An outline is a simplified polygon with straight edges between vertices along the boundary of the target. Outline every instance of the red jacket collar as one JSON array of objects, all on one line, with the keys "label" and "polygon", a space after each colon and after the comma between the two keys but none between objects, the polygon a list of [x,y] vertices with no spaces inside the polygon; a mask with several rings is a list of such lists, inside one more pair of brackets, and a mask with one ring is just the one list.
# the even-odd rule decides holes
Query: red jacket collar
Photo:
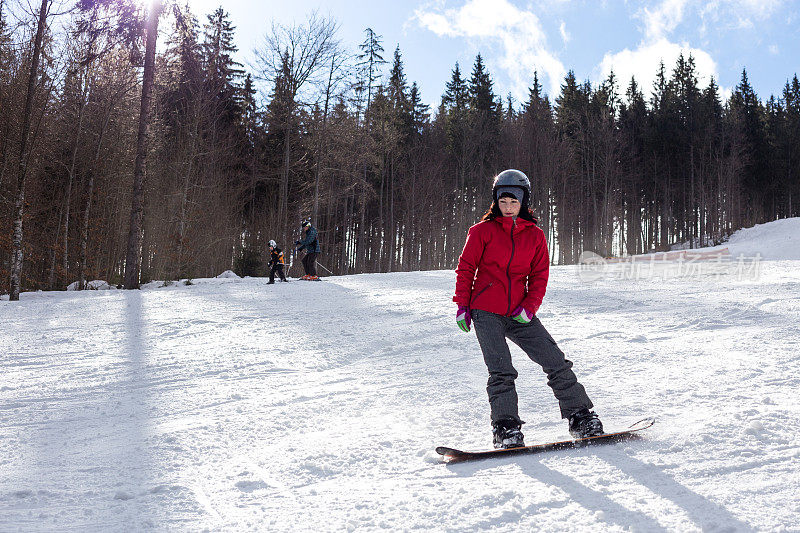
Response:
[{"label": "red jacket collar", "polygon": [[[506,217],[504,216],[495,218],[494,221],[502,225],[503,229],[506,231],[510,231],[513,222],[514,222],[512,217]],[[536,225],[532,222],[519,217],[518,216],[516,220],[515,231],[517,231],[528,226],[532,226]]]}]

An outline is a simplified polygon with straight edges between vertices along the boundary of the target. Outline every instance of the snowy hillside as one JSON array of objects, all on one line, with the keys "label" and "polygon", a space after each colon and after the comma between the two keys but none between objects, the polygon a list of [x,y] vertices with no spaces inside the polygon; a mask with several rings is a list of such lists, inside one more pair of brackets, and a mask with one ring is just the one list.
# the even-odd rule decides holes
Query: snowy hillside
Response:
[{"label": "snowy hillside", "polygon": [[[484,450],[490,445],[485,369],[474,333],[461,333],[454,322],[452,271],[351,276],[267,286],[264,279],[202,279],[191,285],[147,289],[23,294],[20,302],[0,302],[0,531],[145,530],[273,531],[472,530],[796,531],[800,522],[800,356],[800,263],[773,259],[750,271],[663,277],[581,279],[578,267],[555,267],[539,317],[572,361],[608,430],[653,414],[659,419],[642,440],[610,446],[464,464],[443,464],[432,450],[437,444]],[[567,431],[541,370],[513,347],[526,440],[531,443],[564,437]],[[750,230],[752,239],[734,236],[728,246],[750,247],[783,239],[784,258],[796,253],[784,240],[797,234],[796,220],[774,223],[774,231]]]},{"label": "snowy hillside", "polygon": [[727,244],[732,254],[736,255],[740,254],[751,255],[759,254],[766,259],[791,259],[800,260],[800,218],[790,218],[775,221],[740,230],[732,235]]},{"label": "snowy hillside", "polygon": [[736,231],[723,243],[717,246],[702,247],[690,249],[688,242],[673,246],[673,252],[644,254],[635,256],[627,256],[646,260],[652,257],[658,259],[667,259],[678,256],[683,251],[698,257],[704,256],[709,257],[716,255],[715,252],[724,252],[736,258],[741,257],[753,257],[757,256],[762,259],[775,260],[787,259],[800,260],[800,218],[795,217],[773,221]]}]

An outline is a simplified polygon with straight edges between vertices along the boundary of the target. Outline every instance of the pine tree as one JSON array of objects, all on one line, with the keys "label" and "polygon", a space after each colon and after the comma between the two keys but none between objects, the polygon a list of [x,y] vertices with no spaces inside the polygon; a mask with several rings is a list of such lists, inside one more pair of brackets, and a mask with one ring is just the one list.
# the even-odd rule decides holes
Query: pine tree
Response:
[{"label": "pine tree", "polygon": [[446,90],[442,97],[441,107],[443,114],[448,143],[448,150],[456,160],[458,169],[456,173],[459,189],[464,181],[464,168],[468,154],[466,143],[468,139],[468,127],[467,118],[469,102],[469,94],[466,82],[462,76],[458,62],[457,61],[451,75],[451,79],[446,85]]},{"label": "pine tree", "polygon": [[365,40],[359,45],[360,52],[357,56],[358,61],[357,66],[361,69],[363,82],[361,84],[361,90],[367,90],[367,99],[365,115],[368,114],[372,101],[373,90],[377,81],[380,77],[380,70],[381,66],[387,63],[382,54],[385,51],[382,45],[382,36],[377,34],[370,28],[365,29],[366,36]]},{"label": "pine tree", "polygon": [[635,78],[631,77],[626,93],[626,103],[620,103],[619,124],[622,152],[620,160],[621,166],[626,235],[626,252],[632,255],[645,251],[646,242],[643,233],[643,208],[646,204],[645,170],[646,152],[645,143],[648,112],[644,96]]},{"label": "pine tree", "polygon": [[502,103],[498,101],[493,90],[493,83],[490,75],[483,63],[482,57],[479,53],[476,58],[468,85],[468,91],[470,107],[469,114],[469,131],[468,136],[471,162],[473,167],[470,171],[472,181],[479,181],[487,175],[495,173],[498,165],[496,161],[499,150],[499,146],[502,116]]},{"label": "pine tree", "polygon": [[442,103],[446,111],[459,113],[466,110],[468,103],[469,95],[466,83],[461,74],[458,62],[457,61],[452,72],[450,81],[446,85],[446,90],[442,98]]},{"label": "pine tree", "polygon": [[783,143],[784,156],[786,163],[786,173],[785,180],[787,192],[787,210],[788,216],[797,216],[800,211],[800,82],[795,74],[790,82],[786,82],[782,95],[782,99],[785,110],[785,137]]},{"label": "pine tree", "polygon": [[204,27],[204,38],[201,48],[201,55],[209,92],[218,100],[218,104],[230,114],[234,114],[241,109],[242,104],[241,100],[242,96],[239,81],[243,75],[242,65],[233,59],[234,54],[239,50],[234,44],[234,36],[235,28],[229,18],[229,14],[220,7],[208,16],[208,20]]},{"label": "pine tree", "polygon": [[257,90],[254,85],[252,76],[249,72],[245,77],[244,83],[242,89],[242,122],[245,128],[249,145],[251,149],[254,147],[259,115],[256,99]]},{"label": "pine tree", "polygon": [[702,189],[704,178],[699,154],[696,149],[700,142],[698,118],[700,94],[695,68],[694,59],[690,54],[686,59],[682,53],[678,57],[670,82],[674,96],[679,128],[674,138],[674,154],[684,154],[683,158],[678,159],[675,165],[676,187],[680,189],[680,202],[676,202],[675,210],[678,234],[677,238],[682,241],[689,241],[693,247],[699,231],[698,222],[700,218],[696,192]]},{"label": "pine tree", "polygon": [[408,90],[402,59],[399,46],[395,48],[393,63],[386,89],[387,95],[392,111],[392,122],[397,129],[400,135],[400,142],[404,142],[409,137],[413,131],[413,125],[412,112],[409,101]]},{"label": "pine tree", "polygon": [[166,55],[169,72],[169,88],[164,94],[163,99],[164,119],[174,136],[176,129],[186,122],[186,117],[195,110],[202,96],[204,71],[200,54],[201,49],[198,40],[199,33],[197,20],[186,5],[182,10],[175,4],[172,9],[175,20],[175,30],[169,40]]},{"label": "pine tree", "polygon": [[407,98],[407,90],[408,90],[399,44],[394,51],[394,59],[387,86],[388,94],[394,108],[401,108],[406,104]]},{"label": "pine tree", "polygon": [[749,82],[746,70],[743,70],[740,82],[736,87],[729,101],[729,105],[734,123],[744,140],[746,160],[743,171],[743,185],[751,199],[747,207],[749,222],[759,220],[765,211],[769,210],[768,204],[771,199],[764,192],[769,188],[768,151],[765,128],[765,110]]},{"label": "pine tree", "polygon": [[671,82],[676,99],[680,103],[679,108],[681,124],[686,131],[690,133],[694,131],[697,125],[696,122],[697,118],[696,114],[700,93],[694,59],[691,54],[686,60],[681,52],[678,58]]},{"label": "pine tree", "polygon": [[424,127],[427,123],[430,115],[430,107],[422,101],[421,95],[417,83],[413,82],[409,95],[409,103],[414,131],[417,135],[421,134]]},{"label": "pine tree", "polygon": [[534,71],[534,77],[533,84],[528,90],[528,101],[525,105],[526,109],[531,108],[535,108],[542,99],[541,96],[541,87],[540,83],[538,79],[538,71]]},{"label": "pine tree", "polygon": [[658,230],[653,232],[655,250],[667,250],[675,233],[674,192],[675,186],[674,177],[677,173],[676,166],[682,161],[684,153],[679,150],[681,124],[678,105],[675,95],[675,87],[667,78],[665,64],[660,61],[650,100],[651,108],[650,133],[648,137],[650,144],[648,148],[652,150],[653,165],[650,169],[651,206],[654,219],[657,220]]},{"label": "pine tree", "polygon": [[489,74],[485,69],[481,55],[477,54],[471,77],[469,81],[468,90],[471,107],[475,110],[487,113],[497,113],[497,104],[493,90],[493,83]]},{"label": "pine tree", "polygon": [[619,89],[616,75],[612,69],[603,84],[608,92],[608,106],[616,113],[621,103],[619,95]]},{"label": "pine tree", "polygon": [[577,82],[574,71],[570,70],[565,77],[564,82],[561,86],[561,90],[559,95],[555,101],[556,119],[560,132],[568,137],[575,137],[581,129],[582,125],[582,118],[584,115],[584,100],[582,88]]},{"label": "pine tree", "polygon": [[709,85],[703,91],[700,100],[700,124],[707,124],[711,121],[716,124],[721,118],[723,113],[723,109],[719,92],[719,87],[713,77],[710,78]]},{"label": "pine tree", "polygon": [[785,156],[786,151],[783,143],[787,136],[786,108],[772,94],[764,106],[764,131],[765,141],[770,155],[767,159],[766,169],[769,175],[767,194],[772,197],[770,208],[767,215],[771,218],[779,218],[789,216],[783,210],[784,202],[787,198],[786,194],[791,184],[786,181],[788,160]]}]

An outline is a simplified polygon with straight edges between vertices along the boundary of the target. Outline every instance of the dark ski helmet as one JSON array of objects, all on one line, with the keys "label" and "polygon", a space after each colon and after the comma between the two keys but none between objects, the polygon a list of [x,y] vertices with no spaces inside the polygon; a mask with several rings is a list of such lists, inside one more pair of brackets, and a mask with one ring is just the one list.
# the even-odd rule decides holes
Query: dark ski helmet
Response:
[{"label": "dark ski helmet", "polygon": [[303,220],[301,226],[302,227],[304,228],[312,226],[310,218],[307,219]]},{"label": "dark ski helmet", "polygon": [[523,172],[513,169],[501,171],[494,179],[492,191],[493,193],[493,199],[496,203],[504,193],[509,194],[514,197],[519,201],[523,208],[526,208],[529,202],[531,190],[530,182],[527,176]]}]

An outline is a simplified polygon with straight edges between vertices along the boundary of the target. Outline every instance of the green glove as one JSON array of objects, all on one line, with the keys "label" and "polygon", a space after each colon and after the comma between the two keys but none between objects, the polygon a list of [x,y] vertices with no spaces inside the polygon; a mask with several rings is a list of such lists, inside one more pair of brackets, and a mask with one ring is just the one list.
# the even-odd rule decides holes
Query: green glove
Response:
[{"label": "green glove", "polygon": [[528,311],[521,306],[518,306],[512,313],[513,320],[517,321],[523,324],[527,324],[531,321],[534,316],[534,314]]},{"label": "green glove", "polygon": [[459,306],[457,313],[457,323],[459,327],[462,331],[469,332],[471,327],[472,318],[469,307],[463,306]]}]

